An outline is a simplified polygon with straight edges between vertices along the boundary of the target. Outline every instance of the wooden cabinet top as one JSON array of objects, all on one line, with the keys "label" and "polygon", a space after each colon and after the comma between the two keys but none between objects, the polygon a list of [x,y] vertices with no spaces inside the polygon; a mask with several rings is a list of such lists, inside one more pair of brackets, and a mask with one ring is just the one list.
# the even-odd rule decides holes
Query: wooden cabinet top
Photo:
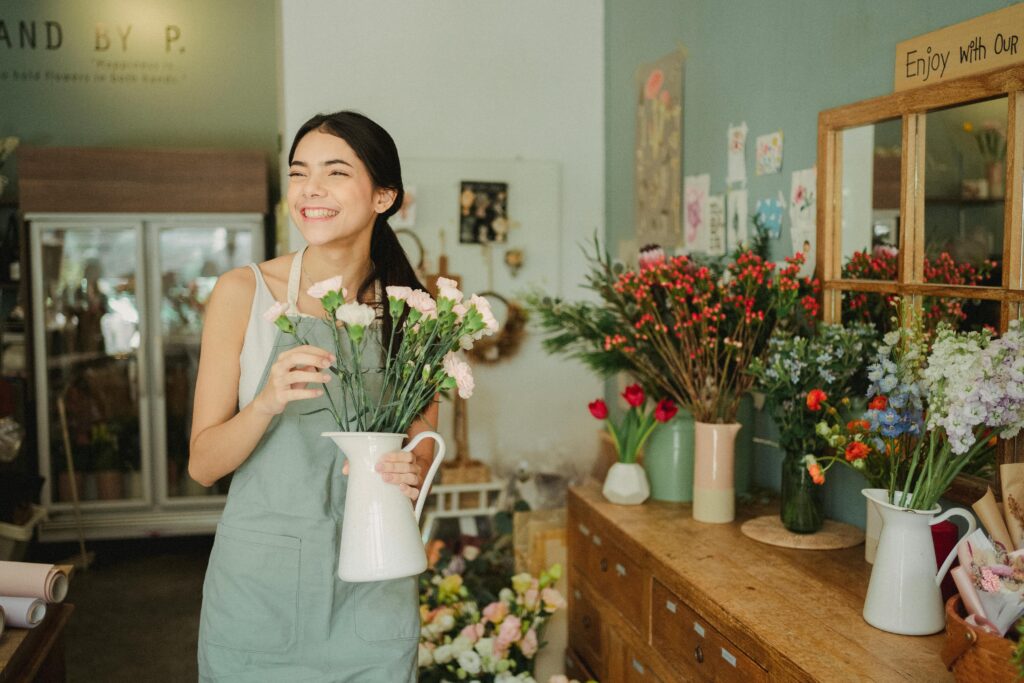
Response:
[{"label": "wooden cabinet top", "polygon": [[742,535],[739,525],[747,519],[778,510],[761,506],[739,507],[736,523],[708,524],[693,521],[690,504],[650,502],[637,506],[614,505],[602,497],[599,484],[592,480],[569,490],[570,522],[584,519],[605,529],[605,533],[628,554],[646,567],[651,575],[689,603],[692,608],[748,653],[762,653],[769,660],[761,663],[777,678],[805,680],[953,681],[939,658],[944,634],[922,637],[900,636],[877,630],[862,619],[862,609],[872,566],[863,560],[864,546],[834,551],[794,550],[765,545]]}]

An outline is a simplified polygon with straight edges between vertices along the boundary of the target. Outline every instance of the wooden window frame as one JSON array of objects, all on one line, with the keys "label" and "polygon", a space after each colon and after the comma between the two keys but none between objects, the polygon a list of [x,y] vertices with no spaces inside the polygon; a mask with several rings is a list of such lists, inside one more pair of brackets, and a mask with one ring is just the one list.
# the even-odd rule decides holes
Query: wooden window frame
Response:
[{"label": "wooden window frame", "polygon": [[[818,119],[817,176],[817,229],[816,274],[822,282],[822,309],[825,322],[839,322],[843,292],[895,293],[909,299],[919,308],[924,296],[957,297],[997,301],[1000,305],[1000,327],[1004,332],[1010,320],[1024,316],[1024,277],[1021,252],[1024,227],[1022,220],[1022,163],[1024,159],[1024,66],[1019,65],[857,102],[820,112]],[[924,216],[926,115],[931,111],[1005,96],[1007,100],[1006,167],[1002,284],[996,287],[954,286],[924,282]],[[902,120],[900,215],[898,271],[896,281],[878,281],[842,278],[841,191],[842,131],[894,119]],[[945,496],[960,503],[974,503],[990,485],[999,490],[998,467],[994,481],[963,475],[957,478]],[[997,463],[1024,462],[1024,438],[1000,442]]]}]

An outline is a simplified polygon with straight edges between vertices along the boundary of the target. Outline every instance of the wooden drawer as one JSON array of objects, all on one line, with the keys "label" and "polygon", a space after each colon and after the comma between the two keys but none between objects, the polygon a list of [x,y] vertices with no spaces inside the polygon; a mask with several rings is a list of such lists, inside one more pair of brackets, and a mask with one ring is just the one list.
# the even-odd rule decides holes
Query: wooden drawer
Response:
[{"label": "wooden drawer", "polygon": [[604,654],[601,617],[596,602],[582,582],[580,573],[570,567],[569,578],[569,627],[568,636],[569,648],[579,656],[586,668],[598,676],[604,676],[603,662]]},{"label": "wooden drawer", "polygon": [[565,671],[565,675],[571,680],[584,681],[597,680],[597,678],[590,670],[577,653],[572,648],[568,648],[565,653],[564,663]]},{"label": "wooden drawer", "polygon": [[672,666],[686,669],[703,680],[720,682],[739,681],[746,683],[757,683],[768,680],[768,673],[690,608],[690,607],[655,578],[652,589],[652,644]]},{"label": "wooden drawer", "polygon": [[627,646],[625,650],[623,661],[623,672],[621,680],[625,683],[661,683],[661,680],[650,667],[649,656],[635,651]]},{"label": "wooden drawer", "polygon": [[588,554],[587,576],[591,579],[598,594],[618,610],[630,625],[642,633],[641,628],[643,621],[644,576],[641,567],[635,562],[616,544],[608,539],[600,528],[593,528],[590,535],[591,545]]},{"label": "wooden drawer", "polygon": [[568,558],[569,564],[574,565],[585,573],[589,569],[590,561],[590,550],[592,546],[592,529],[585,519],[581,519],[578,515],[573,515],[569,520],[567,534]]}]

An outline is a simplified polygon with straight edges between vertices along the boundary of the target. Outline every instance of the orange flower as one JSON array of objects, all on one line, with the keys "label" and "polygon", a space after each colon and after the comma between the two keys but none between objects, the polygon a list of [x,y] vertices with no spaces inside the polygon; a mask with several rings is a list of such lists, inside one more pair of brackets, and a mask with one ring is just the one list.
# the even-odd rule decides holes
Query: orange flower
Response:
[{"label": "orange flower", "polygon": [[870,423],[866,420],[853,420],[847,423],[847,431],[854,433],[865,432],[870,429]]},{"label": "orange flower", "polygon": [[807,468],[814,484],[821,485],[826,481],[820,465],[815,462],[807,465]]},{"label": "orange flower", "polygon": [[827,400],[827,396],[825,392],[819,389],[813,389],[807,394],[806,404],[808,409],[815,412],[820,410],[822,402]]},{"label": "orange flower", "polygon": [[858,441],[854,441],[847,445],[845,452],[845,457],[847,461],[852,462],[864,458],[866,458],[870,451],[870,448],[864,443]]},{"label": "orange flower", "polygon": [[871,400],[868,405],[868,408],[872,410],[885,410],[887,406],[887,397],[883,395],[878,395]]}]

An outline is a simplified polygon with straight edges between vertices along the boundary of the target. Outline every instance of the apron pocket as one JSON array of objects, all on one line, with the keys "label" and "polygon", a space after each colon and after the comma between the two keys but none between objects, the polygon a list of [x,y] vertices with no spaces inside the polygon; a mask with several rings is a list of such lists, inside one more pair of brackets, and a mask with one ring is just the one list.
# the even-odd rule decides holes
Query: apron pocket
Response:
[{"label": "apron pocket", "polygon": [[299,580],[300,540],[294,537],[271,534],[232,527],[222,523],[218,525],[216,540],[207,572],[204,588],[204,615],[209,643],[227,648],[258,652],[283,652],[295,642]]},{"label": "apron pocket", "polygon": [[417,577],[408,577],[380,582],[349,584],[352,589],[356,610],[354,616],[356,634],[364,641],[381,641],[419,638],[420,632],[417,586]]}]

